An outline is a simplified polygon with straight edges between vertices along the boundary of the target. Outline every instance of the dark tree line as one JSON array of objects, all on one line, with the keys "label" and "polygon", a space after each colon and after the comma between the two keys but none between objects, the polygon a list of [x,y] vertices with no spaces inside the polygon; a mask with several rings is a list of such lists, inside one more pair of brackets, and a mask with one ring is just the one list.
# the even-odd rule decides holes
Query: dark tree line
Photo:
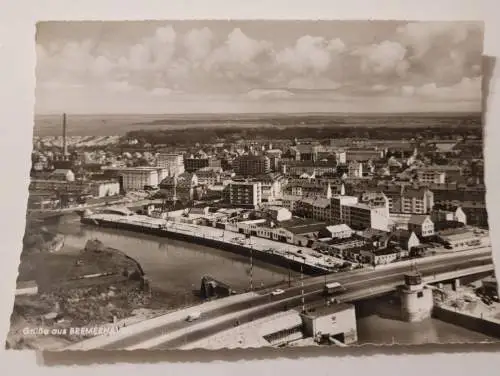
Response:
[{"label": "dark tree line", "polygon": [[404,125],[398,126],[378,126],[374,127],[360,126],[343,127],[335,126],[319,126],[278,127],[248,128],[240,127],[202,128],[177,129],[143,130],[127,132],[126,138],[136,138],[141,144],[192,145],[196,143],[204,144],[220,142],[222,141],[232,143],[242,140],[248,140],[309,139],[324,140],[342,138],[400,140],[404,139],[409,140],[450,139],[460,135],[466,138],[474,137],[482,139],[482,127],[465,124],[456,124],[452,126],[439,125],[416,128]]}]

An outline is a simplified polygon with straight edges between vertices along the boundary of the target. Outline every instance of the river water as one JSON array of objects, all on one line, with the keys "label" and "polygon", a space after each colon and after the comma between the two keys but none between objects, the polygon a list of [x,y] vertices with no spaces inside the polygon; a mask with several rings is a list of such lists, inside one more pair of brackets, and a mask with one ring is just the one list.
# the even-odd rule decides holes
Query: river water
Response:
[{"label": "river water", "polygon": [[[228,284],[238,292],[250,287],[250,260],[246,257],[211,248],[174,240],[130,232],[82,226],[77,217],[64,217],[58,225],[45,226],[66,236],[64,250],[69,251],[82,249],[88,239],[98,239],[106,245],[120,250],[139,262],[150,279],[153,288],[167,293],[180,305],[195,303],[199,299],[193,292],[199,290],[201,279],[204,275],[209,275]],[[434,319],[429,319],[421,323],[412,324],[380,317],[375,314],[371,314],[358,320],[358,339],[360,344],[374,343],[379,344],[389,344],[393,343],[408,344],[473,342],[492,341],[493,339],[484,335]],[[253,275],[253,283],[255,287],[272,285],[288,280],[288,270],[263,263],[254,260]],[[292,278],[300,277],[293,274]]]},{"label": "river water", "polygon": [[[216,279],[229,284],[235,291],[242,291],[250,287],[250,258],[229,253],[221,250],[155,236],[119,230],[97,228],[81,225],[76,217],[66,217],[58,224],[50,228],[66,236],[64,250],[81,250],[89,239],[98,239],[107,246],[118,249],[122,251],[139,262],[150,280],[153,288],[174,295],[184,294],[189,301],[193,299],[192,291],[200,288],[201,278],[205,275],[209,275]],[[268,286],[282,282],[288,279],[288,273],[287,269],[266,264],[257,260],[253,260],[253,287]]]}]

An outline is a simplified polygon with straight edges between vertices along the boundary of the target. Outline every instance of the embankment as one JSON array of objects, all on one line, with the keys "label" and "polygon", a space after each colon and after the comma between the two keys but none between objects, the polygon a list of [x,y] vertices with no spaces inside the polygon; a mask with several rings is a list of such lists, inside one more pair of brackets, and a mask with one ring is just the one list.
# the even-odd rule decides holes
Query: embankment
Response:
[{"label": "embankment", "polygon": [[117,222],[109,221],[101,219],[97,219],[82,217],[81,221],[83,224],[108,228],[118,229],[174,239],[210,247],[222,250],[247,257],[253,257],[253,259],[265,262],[274,265],[286,268],[298,272],[302,270],[304,274],[315,276],[322,275],[326,273],[324,269],[308,264],[302,263],[298,261],[288,259],[279,254],[253,250],[242,245],[231,243],[199,236],[185,234],[169,230],[165,228],[159,228],[142,226],[134,223]]},{"label": "embankment", "polygon": [[493,337],[500,339],[500,323],[493,322],[456,311],[442,307],[434,306],[432,316],[437,319],[455,325]]}]

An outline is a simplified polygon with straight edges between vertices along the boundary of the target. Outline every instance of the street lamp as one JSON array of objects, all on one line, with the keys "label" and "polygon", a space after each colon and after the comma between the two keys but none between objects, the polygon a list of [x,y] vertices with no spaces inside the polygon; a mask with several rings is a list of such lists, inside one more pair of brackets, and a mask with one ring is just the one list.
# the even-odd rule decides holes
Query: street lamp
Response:
[{"label": "street lamp", "polygon": [[305,305],[304,290],[303,273],[303,267],[305,259],[306,258],[302,258],[301,269],[300,267],[301,275],[301,298],[302,308],[302,312],[305,312]]}]

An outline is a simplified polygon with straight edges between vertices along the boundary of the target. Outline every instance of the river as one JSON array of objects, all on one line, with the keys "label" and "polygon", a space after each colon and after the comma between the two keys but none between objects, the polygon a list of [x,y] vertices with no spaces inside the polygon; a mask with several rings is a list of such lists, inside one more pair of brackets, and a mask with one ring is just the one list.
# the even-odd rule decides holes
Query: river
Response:
[{"label": "river", "polygon": [[358,344],[388,344],[419,345],[429,343],[437,344],[440,343],[475,343],[487,341],[488,342],[497,340],[477,332],[476,332],[435,319],[431,318],[419,323],[408,323],[396,320],[383,318],[376,315],[371,315],[357,320],[358,340]]},{"label": "river", "polygon": [[[247,289],[250,285],[249,268],[251,260],[242,256],[211,248],[165,238],[110,229],[93,228],[81,225],[77,217],[64,217],[58,225],[45,226],[65,236],[65,251],[81,250],[88,239],[98,239],[108,246],[121,250],[138,261],[150,279],[153,287],[170,295],[181,305],[195,303],[199,298],[191,292],[199,289],[202,276],[209,275],[228,284],[234,289],[240,291]],[[398,343],[403,344],[446,343],[492,341],[493,339],[484,335],[434,319],[429,319],[421,323],[408,323],[379,317],[374,313],[358,319],[358,334],[359,344],[375,343],[380,344]],[[288,280],[288,273],[286,269],[254,261],[253,276],[254,286],[267,286]],[[297,278],[296,272],[292,277]]]},{"label": "river", "polygon": [[[88,239],[98,239],[107,246],[118,249],[122,251],[139,262],[151,282],[153,288],[174,295],[184,294],[186,299],[190,301],[196,298],[191,292],[199,289],[202,276],[208,275],[228,284],[237,291],[242,291],[250,287],[250,258],[229,253],[221,250],[155,236],[111,229],[94,228],[80,224],[77,218],[68,216],[63,218],[59,224],[47,227],[65,236],[65,251],[82,249]],[[268,286],[282,282],[288,279],[288,273],[287,269],[267,264],[253,259],[253,287]]]}]

